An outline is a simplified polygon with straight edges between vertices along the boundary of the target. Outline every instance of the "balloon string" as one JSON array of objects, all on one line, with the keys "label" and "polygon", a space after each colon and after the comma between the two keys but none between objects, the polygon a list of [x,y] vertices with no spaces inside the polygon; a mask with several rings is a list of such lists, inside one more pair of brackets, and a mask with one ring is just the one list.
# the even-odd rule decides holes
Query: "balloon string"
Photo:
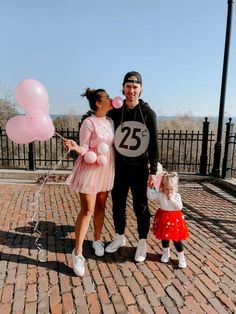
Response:
[{"label": "balloon string", "polygon": [[48,172],[41,185],[34,195],[33,199],[35,200],[30,204],[30,208],[32,212],[32,224],[34,227],[33,232],[33,236],[35,236],[35,241],[34,243],[38,250],[38,257],[39,261],[44,262],[46,262],[46,251],[43,247],[43,245],[39,243],[39,241],[41,237],[41,232],[39,229],[39,225],[40,223],[39,218],[40,198],[40,193],[44,185],[48,179],[51,173],[57,169],[61,163],[66,157],[69,154],[70,150],[68,150],[61,158],[57,164],[50,170]]},{"label": "balloon string", "polygon": [[53,168],[49,170],[40,187],[38,192],[35,193],[35,195],[38,194],[40,194],[41,191],[48,178],[51,174],[54,171],[59,167],[61,163],[69,153],[70,151],[69,149],[66,153],[66,154],[63,155],[59,161]]},{"label": "balloon string", "polygon": [[58,133],[56,132],[54,132],[54,133],[64,140],[65,138]]}]

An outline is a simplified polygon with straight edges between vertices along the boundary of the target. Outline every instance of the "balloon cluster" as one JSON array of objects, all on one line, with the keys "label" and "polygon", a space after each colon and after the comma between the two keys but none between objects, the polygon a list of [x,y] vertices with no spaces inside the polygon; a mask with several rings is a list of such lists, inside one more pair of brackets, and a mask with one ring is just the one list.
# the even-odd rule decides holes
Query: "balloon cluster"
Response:
[{"label": "balloon cluster", "polygon": [[107,157],[106,155],[109,149],[109,146],[105,143],[100,143],[97,148],[98,155],[97,153],[93,151],[89,151],[85,153],[84,157],[84,161],[89,164],[93,164],[93,163],[97,162],[98,165],[105,166],[107,163]]},{"label": "balloon cluster", "polygon": [[31,142],[35,140],[44,141],[49,139],[54,135],[55,129],[51,118],[49,114],[49,103],[48,94],[45,88],[39,81],[32,79],[27,79],[22,81],[17,85],[15,95],[17,103],[26,111],[26,115],[18,115],[14,116],[7,121],[6,128],[6,132],[9,139],[18,144],[26,144]]}]

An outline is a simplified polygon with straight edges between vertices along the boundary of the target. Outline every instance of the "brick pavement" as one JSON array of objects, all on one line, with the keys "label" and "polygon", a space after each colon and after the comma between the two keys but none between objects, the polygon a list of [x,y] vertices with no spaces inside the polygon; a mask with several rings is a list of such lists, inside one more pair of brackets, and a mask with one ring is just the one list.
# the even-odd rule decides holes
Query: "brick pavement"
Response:
[{"label": "brick pavement", "polygon": [[[35,211],[31,208],[32,196],[38,188],[36,185],[12,184],[0,184],[0,212],[1,216],[0,239],[0,313],[24,313],[28,314],[39,313],[80,313],[161,313],[235,313],[236,296],[235,221],[235,198],[227,199],[211,187],[196,183],[182,183],[180,189],[185,206],[184,210],[191,234],[190,238],[185,242],[185,251],[188,267],[183,270],[177,268],[177,258],[175,250],[171,246],[171,260],[167,265],[160,262],[161,250],[159,242],[149,232],[148,245],[148,255],[145,263],[137,263],[133,261],[137,239],[136,222],[131,207],[131,198],[128,203],[126,237],[127,235],[127,245],[114,254],[106,254],[102,259],[95,256],[91,247],[93,236],[93,227],[91,223],[84,247],[84,254],[86,258],[86,272],[83,278],[76,277],[71,267],[71,254],[74,244],[74,224],[79,206],[77,195],[69,191],[67,186],[56,184],[46,184],[41,193],[41,204],[39,214],[41,237],[41,243],[47,254],[47,262],[38,261],[38,250],[35,245],[37,235],[33,232],[32,215]],[[105,224],[103,231],[103,240],[109,242],[114,234],[111,209],[111,200],[108,199]],[[154,202],[149,203],[153,215],[155,211]]]}]

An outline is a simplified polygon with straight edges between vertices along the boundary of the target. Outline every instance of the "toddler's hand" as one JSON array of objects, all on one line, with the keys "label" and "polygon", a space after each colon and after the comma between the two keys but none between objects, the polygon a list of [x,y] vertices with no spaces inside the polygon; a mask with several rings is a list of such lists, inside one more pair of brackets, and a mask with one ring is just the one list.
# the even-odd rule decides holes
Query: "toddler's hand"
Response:
[{"label": "toddler's hand", "polygon": [[167,199],[170,200],[173,198],[173,193],[171,192],[167,194]]}]

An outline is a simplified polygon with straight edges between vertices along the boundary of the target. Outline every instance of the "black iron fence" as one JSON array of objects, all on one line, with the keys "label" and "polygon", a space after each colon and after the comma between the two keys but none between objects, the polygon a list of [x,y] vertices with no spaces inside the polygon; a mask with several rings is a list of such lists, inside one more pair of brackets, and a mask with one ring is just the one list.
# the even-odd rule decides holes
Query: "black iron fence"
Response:
[{"label": "black iron fence", "polygon": [[236,177],[236,134],[234,131],[234,124],[230,122],[233,120],[230,117],[228,123],[226,123],[225,149],[224,152],[224,156],[222,166],[222,178],[227,178]]},{"label": "black iron fence", "polygon": [[[159,160],[166,169],[184,172],[198,173],[204,175],[209,174],[212,166],[213,154],[213,147],[215,135],[209,131],[209,123],[206,117],[201,131],[196,132],[192,131],[158,131],[159,155]],[[38,141],[24,145],[16,144],[8,139],[5,130],[0,129],[0,168],[9,168],[28,169],[32,170],[39,169],[49,169],[58,164],[57,169],[72,169],[74,160],[71,156],[66,156],[66,151],[63,145],[63,140],[59,135],[65,138],[78,138],[78,130],[56,130],[55,134],[50,140],[42,142]]]},{"label": "black iron fence", "polygon": [[78,130],[56,130],[56,133],[50,140],[42,142],[38,141],[28,144],[17,144],[9,140],[7,136],[6,131],[0,128],[0,168],[11,168],[35,170],[36,169],[49,169],[53,167],[60,162],[58,169],[72,169],[74,161],[75,160],[68,155],[66,157],[66,152],[65,148],[63,144],[63,139],[59,135],[66,138],[78,138]]},{"label": "black iron fence", "polygon": [[165,168],[169,170],[174,170],[184,172],[198,173],[204,175],[209,174],[212,165],[213,153],[214,133],[209,131],[209,123],[206,117],[203,126],[202,131],[175,131],[171,132],[162,130],[161,132],[158,132],[158,140],[160,152],[160,161]]}]

